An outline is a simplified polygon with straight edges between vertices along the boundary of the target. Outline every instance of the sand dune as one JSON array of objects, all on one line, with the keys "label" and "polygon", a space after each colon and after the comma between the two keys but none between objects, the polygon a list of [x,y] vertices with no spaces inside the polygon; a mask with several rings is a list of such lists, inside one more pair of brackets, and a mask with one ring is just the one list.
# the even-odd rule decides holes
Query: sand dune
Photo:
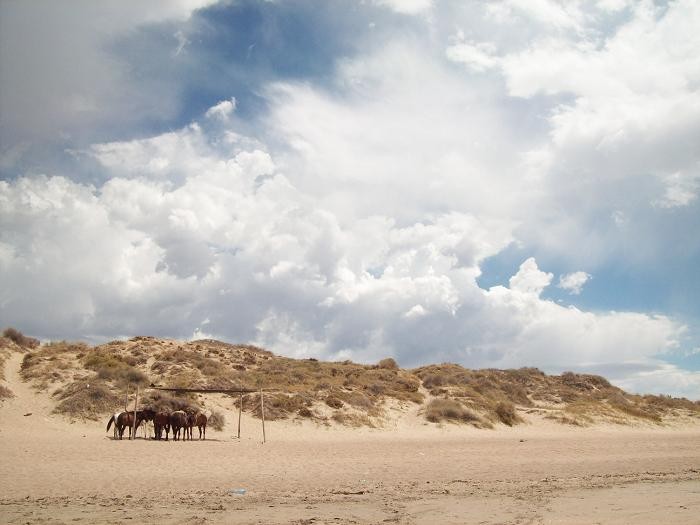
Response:
[{"label": "sand dune", "polygon": [[225,398],[211,402],[230,410],[224,432],[210,432],[211,440],[194,442],[114,441],[105,431],[106,422],[72,422],[51,413],[53,404],[46,393],[36,392],[18,378],[22,354],[14,353],[6,363],[5,378],[15,397],[4,401],[0,409],[2,452],[0,467],[0,521],[7,523],[114,523],[128,520],[138,523],[656,523],[696,523],[700,512],[700,425],[629,427],[600,425],[584,429],[562,426],[534,416],[524,425],[487,430],[449,424],[435,427],[415,415],[382,429],[319,426],[315,423],[269,422],[267,426],[268,443],[261,444],[260,421],[244,415],[241,440],[235,438],[233,408]]}]

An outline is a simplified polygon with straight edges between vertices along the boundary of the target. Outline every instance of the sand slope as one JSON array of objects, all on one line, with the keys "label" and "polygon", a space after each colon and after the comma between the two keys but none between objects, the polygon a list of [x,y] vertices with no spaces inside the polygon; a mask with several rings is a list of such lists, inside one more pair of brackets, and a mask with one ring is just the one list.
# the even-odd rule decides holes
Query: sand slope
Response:
[{"label": "sand slope", "polygon": [[[242,439],[235,439],[234,411],[227,414],[228,425],[224,432],[210,432],[211,440],[190,442],[113,441],[101,422],[72,423],[50,413],[52,404],[46,395],[32,391],[18,376],[22,355],[16,353],[6,362],[5,379],[17,397],[5,401],[0,409],[0,438],[3,444],[0,465],[0,522],[10,523],[190,523],[697,523],[700,515],[700,426],[568,428],[535,419],[530,425],[488,431],[452,425],[439,428],[415,419],[387,429],[352,429],[280,422],[267,423],[268,444],[261,444],[260,422],[244,416]],[[241,487],[247,490],[245,496],[230,492]]]}]

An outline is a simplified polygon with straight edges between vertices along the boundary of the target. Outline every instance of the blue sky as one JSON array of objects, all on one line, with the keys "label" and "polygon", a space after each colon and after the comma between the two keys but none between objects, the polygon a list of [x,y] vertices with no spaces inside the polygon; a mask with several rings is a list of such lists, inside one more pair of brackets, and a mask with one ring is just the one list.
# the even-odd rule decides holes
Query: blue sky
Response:
[{"label": "blue sky", "polygon": [[405,367],[448,360],[472,367],[536,366],[553,373],[569,370],[600,372],[628,390],[700,397],[700,198],[700,10],[695,2],[510,0],[466,3],[434,0],[368,0],[355,2],[199,0],[97,3],[76,0],[60,6],[46,0],[0,4],[0,321],[45,339],[82,338],[97,341],[140,334],[186,338],[207,336],[259,344],[286,355],[371,362],[392,355]]}]

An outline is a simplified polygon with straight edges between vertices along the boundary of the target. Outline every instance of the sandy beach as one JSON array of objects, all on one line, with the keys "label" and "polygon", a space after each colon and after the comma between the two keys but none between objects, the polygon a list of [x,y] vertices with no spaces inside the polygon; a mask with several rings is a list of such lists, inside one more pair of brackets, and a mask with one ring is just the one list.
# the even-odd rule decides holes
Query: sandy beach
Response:
[{"label": "sandy beach", "polygon": [[[116,441],[105,431],[106,421],[73,423],[50,413],[51,400],[22,382],[18,375],[22,354],[14,354],[6,363],[6,383],[17,396],[4,402],[0,409],[3,450],[0,466],[0,521],[7,523],[194,523],[685,523],[696,523],[700,510],[700,425],[571,428],[535,418],[518,427],[483,430],[450,424],[435,426],[415,417],[405,417],[384,429],[325,427],[311,423],[267,422],[267,442],[263,445],[260,421],[243,415],[241,438],[236,439],[235,412],[230,405],[224,432],[209,430],[207,441],[159,442],[144,439]],[[218,402],[225,410],[227,400],[222,397]]]}]

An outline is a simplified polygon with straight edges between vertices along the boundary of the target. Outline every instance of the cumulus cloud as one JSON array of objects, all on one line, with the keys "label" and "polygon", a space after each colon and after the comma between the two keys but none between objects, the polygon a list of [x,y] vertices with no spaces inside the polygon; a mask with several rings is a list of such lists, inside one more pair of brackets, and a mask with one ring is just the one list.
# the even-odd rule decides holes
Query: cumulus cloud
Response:
[{"label": "cumulus cloud", "polygon": [[696,400],[700,399],[700,372],[685,370],[667,363],[656,361],[646,369],[612,378],[614,382],[622,388],[632,392],[667,395],[671,392],[678,396]]},{"label": "cumulus cloud", "polygon": [[212,118],[216,119],[225,120],[229,118],[234,111],[236,107],[236,100],[233,96],[231,99],[222,101],[208,109],[204,115],[208,118]]},{"label": "cumulus cloud", "polygon": [[[533,257],[525,261],[510,281],[510,288],[495,287],[485,291],[477,285],[481,261],[505,248],[512,240],[512,225],[461,212],[429,213],[404,225],[379,212],[349,221],[344,212],[318,206],[318,200],[281,173],[272,156],[262,149],[214,150],[201,128],[195,125],[148,139],[94,146],[90,154],[115,176],[97,188],[58,177],[33,177],[0,184],[1,219],[2,319],[47,337],[75,336],[76,332],[109,336],[144,332],[190,337],[192,333],[256,342],[286,355],[374,360],[380,355],[395,355],[405,366],[432,361],[456,361],[471,366],[518,366],[544,363],[553,370],[607,362],[612,354],[622,360],[654,355],[676,346],[683,327],[667,318],[628,313],[592,314],[544,300],[539,294],[551,281],[553,274],[541,271]],[[152,156],[187,168],[176,186],[145,160]],[[62,304],[36,318],[37,307],[50,302]]]},{"label": "cumulus cloud", "polygon": [[[522,5],[498,4],[512,14],[499,22],[528,35],[520,41],[504,40],[497,33],[491,45],[504,51],[493,57],[493,72],[503,74],[508,94],[537,105],[549,100],[542,114],[549,124],[548,136],[523,155],[522,170],[543,189],[544,200],[535,206],[520,235],[523,242],[543,244],[542,231],[547,231],[544,247],[571,262],[595,266],[615,257],[628,257],[646,262],[669,249],[664,243],[670,234],[654,221],[630,219],[649,215],[651,208],[675,211],[696,203],[698,151],[694,141],[685,139],[700,133],[700,94],[697,90],[700,42],[695,28],[700,21],[700,10],[696,2],[680,1],[664,7],[645,2],[630,4],[626,10],[622,2],[602,2],[599,13],[575,4],[560,5],[553,2],[528,3],[529,16],[546,19],[544,5],[554,26],[578,28],[575,32],[540,31],[532,38],[525,23],[512,16]],[[608,19],[613,27],[601,32],[601,18],[624,8],[625,14]],[[603,215],[625,218],[624,238],[618,219],[611,224],[598,220]],[[618,251],[628,242],[636,248],[625,255]],[[559,213],[550,205],[558,202]],[[686,243],[679,239],[668,245]]]},{"label": "cumulus cloud", "polygon": [[578,271],[572,273],[560,276],[558,287],[567,291],[573,295],[579,295],[581,292],[585,283],[592,277],[587,273],[582,271]]},{"label": "cumulus cloud", "polygon": [[510,289],[520,292],[539,296],[545,287],[547,287],[551,282],[553,274],[540,271],[534,258],[530,258],[521,264],[518,272],[509,279]]},{"label": "cumulus cloud", "polygon": [[458,42],[446,48],[446,54],[447,58],[455,62],[461,63],[473,70],[479,72],[499,66],[499,59],[494,55],[495,51],[493,44],[489,43]]}]

